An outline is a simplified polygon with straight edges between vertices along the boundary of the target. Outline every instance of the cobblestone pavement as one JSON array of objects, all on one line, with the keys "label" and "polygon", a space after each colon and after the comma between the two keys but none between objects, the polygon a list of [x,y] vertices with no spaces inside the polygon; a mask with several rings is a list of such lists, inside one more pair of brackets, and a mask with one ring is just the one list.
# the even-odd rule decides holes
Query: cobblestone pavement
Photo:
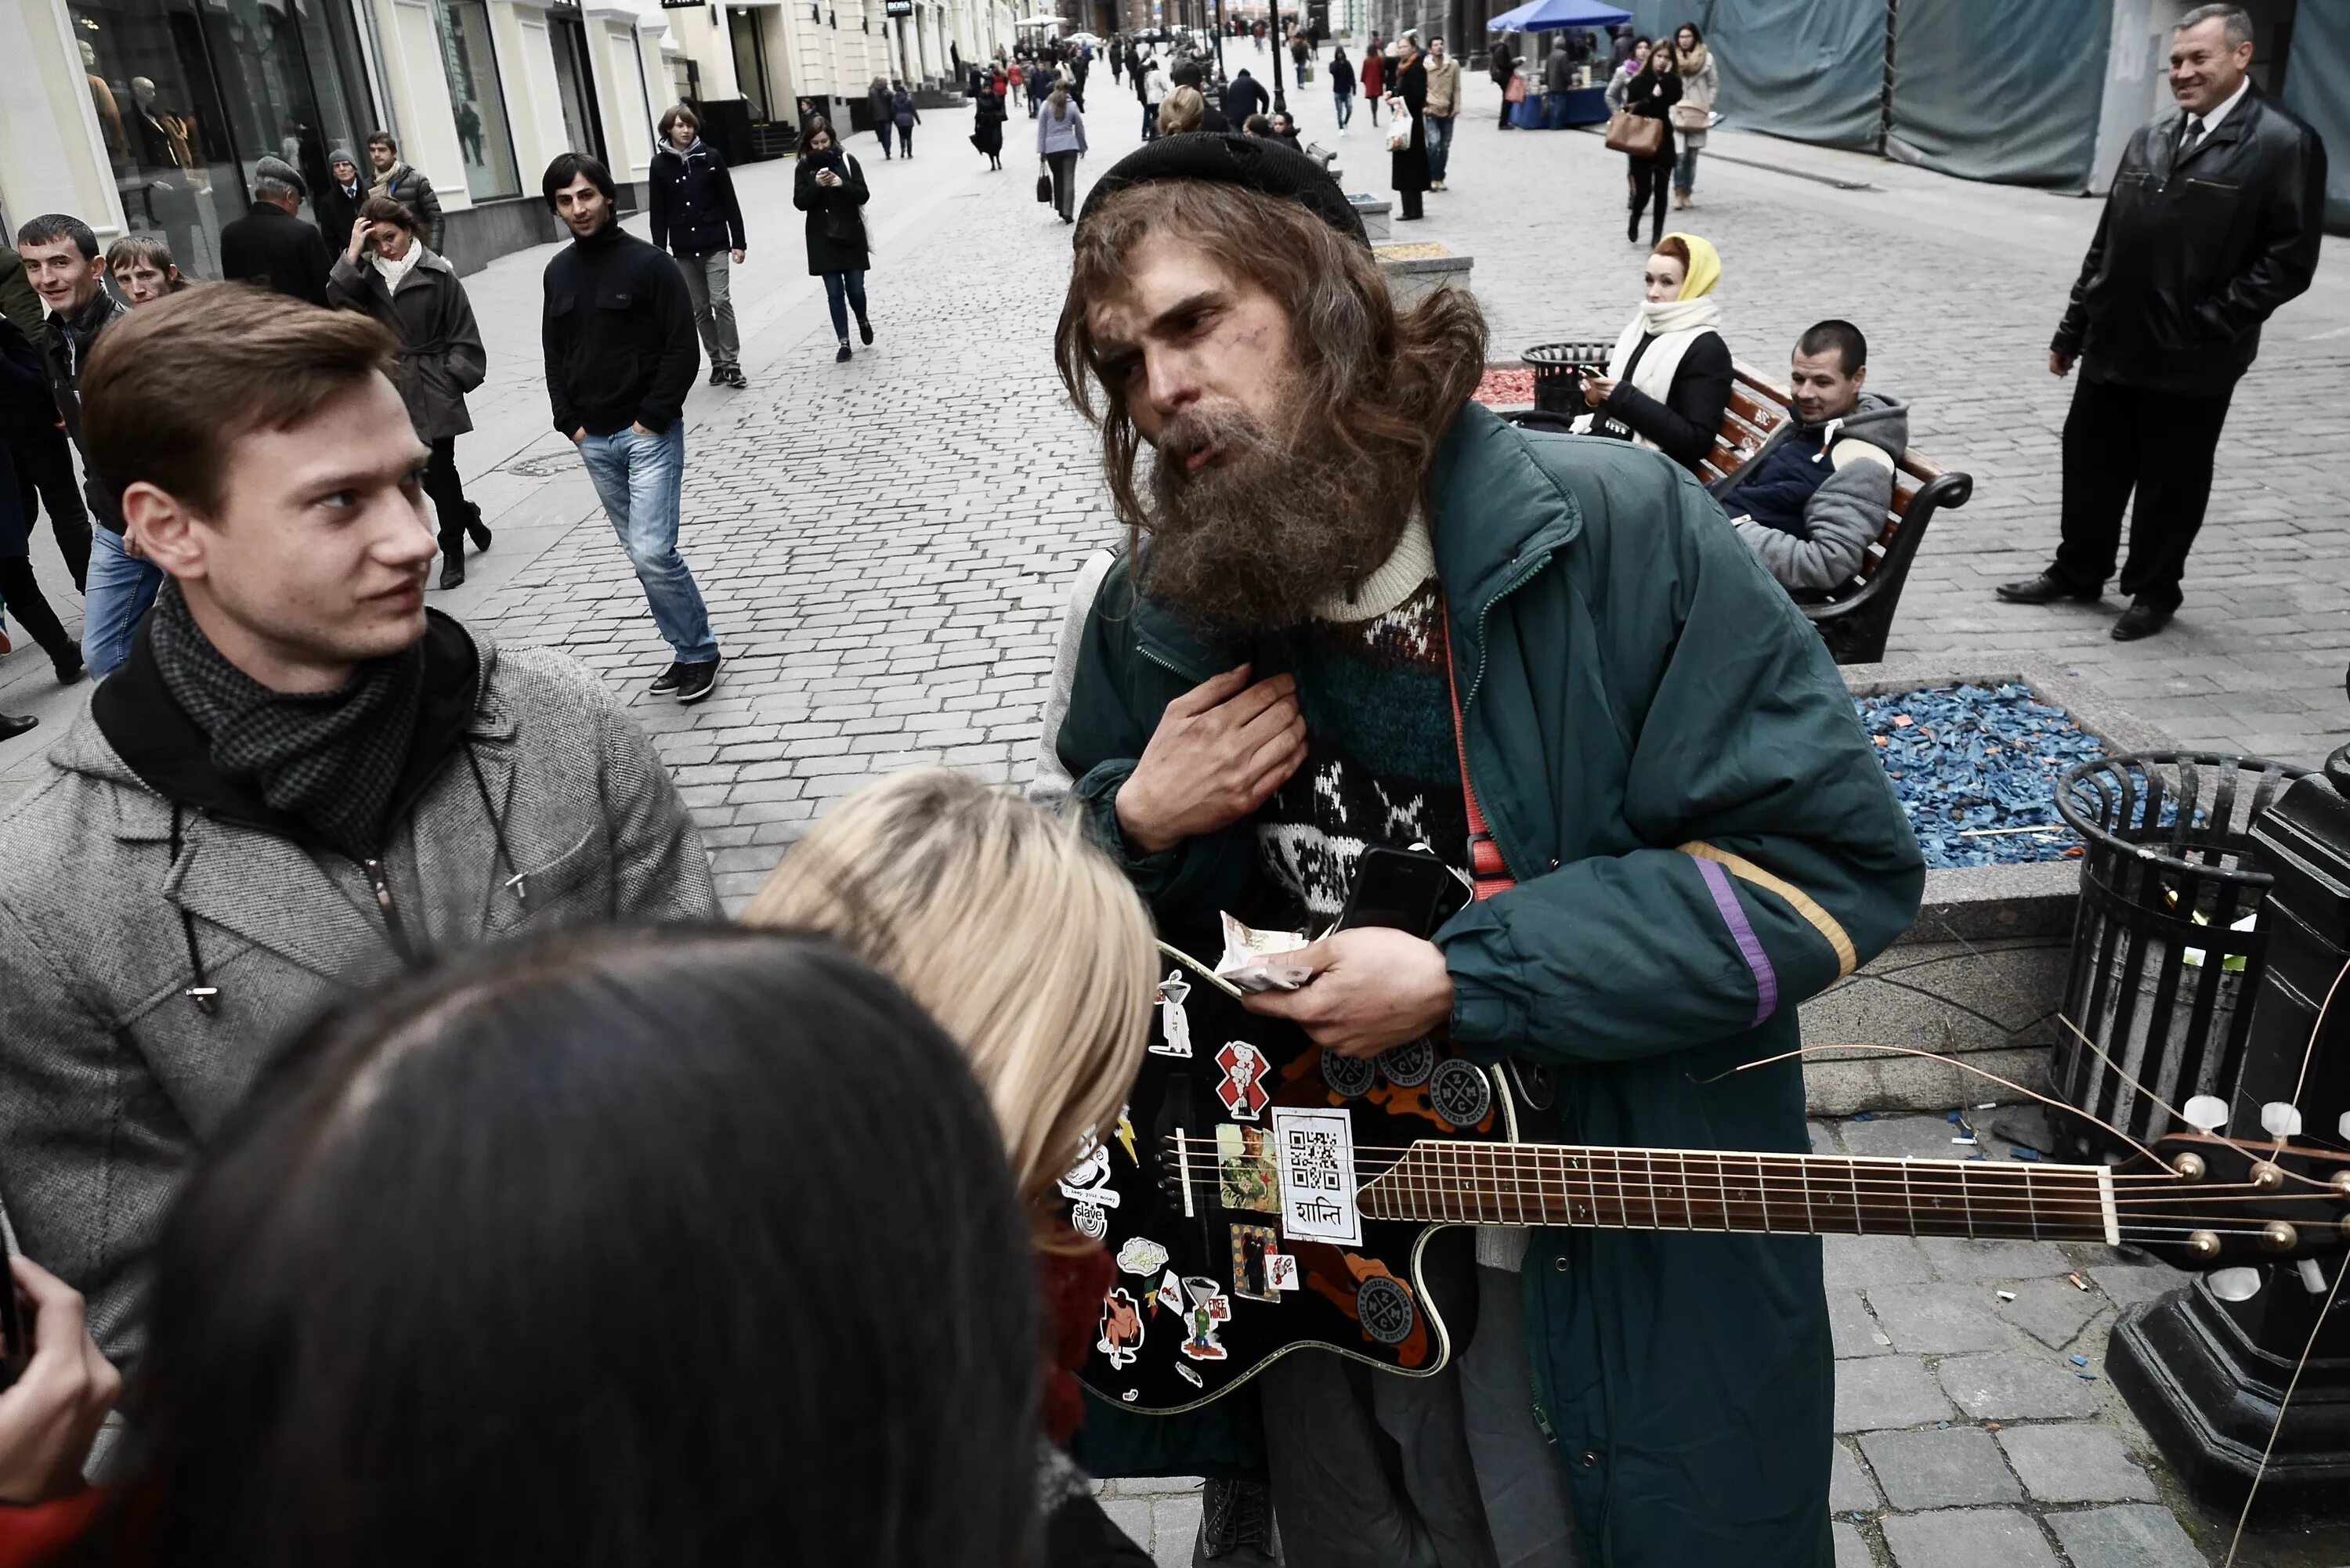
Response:
[{"label": "cobblestone pavement", "polygon": [[[739,905],[822,803],[899,765],[942,761],[1005,782],[1026,775],[1065,578],[1083,554],[1112,535],[1086,432],[1052,376],[1048,343],[1066,265],[1066,231],[1032,199],[1025,159],[988,174],[945,111],[924,128],[920,171],[851,139],[875,190],[874,348],[837,367],[820,289],[805,275],[786,163],[741,171],[754,254],[735,276],[751,391],[699,389],[690,401],[684,541],[729,661],[719,696],[685,711],[641,694],[668,655],[567,442],[547,429],[534,337],[545,249],[507,257],[468,279],[493,361],[458,456],[499,537],[442,605],[512,642],[561,646],[630,693],[702,825],[727,898]],[[2314,763],[2348,732],[2341,669],[2350,651],[2350,263],[2332,241],[2317,290],[2279,316],[2230,417],[2223,470],[2179,621],[2163,637],[2125,647],[2106,639],[2107,612],[1998,606],[1989,585],[2037,568],[2053,542],[2064,386],[2044,372],[2044,344],[2096,215],[2094,202],[1947,180],[1899,166],[1721,131],[1705,157],[1697,210],[1675,218],[1721,247],[1729,337],[1742,358],[1771,369],[1810,320],[1846,315],[1872,333],[1872,385],[1912,400],[1919,448],[1979,480],[1974,503],[1934,524],[1894,631],[1892,651],[2074,669],[2179,739]],[[2178,1499],[2096,1366],[2116,1308],[2168,1283],[2168,1273],[2087,1250],[1873,1240],[1829,1243],[1839,1360],[1839,1563],[2168,1567],[2219,1560],[2226,1531]],[[1620,239],[1620,164],[1589,135],[1496,131],[1491,86],[1471,78],[1449,192],[1430,196],[1427,224],[1398,233],[1471,254],[1500,358],[1534,341],[1614,335],[1636,295],[1639,250]],[[0,794],[19,785],[88,691],[55,689],[35,649],[0,659],[0,708],[40,712],[45,728],[0,752]],[[1114,1485],[1110,1508],[1163,1564],[1186,1562],[1200,1508],[1193,1482]],[[1945,1123],[1895,1117],[1815,1129],[1823,1151],[1950,1153]],[[1384,189],[1385,153],[1364,118],[1341,140],[1318,87],[1297,95],[1307,136],[1339,147],[1349,190]],[[1097,78],[1087,182],[1134,140],[1133,100]],[[2350,1560],[2341,1540],[2263,1541],[2246,1563],[2312,1565]],[[68,620],[78,607],[45,539],[36,560]]]}]

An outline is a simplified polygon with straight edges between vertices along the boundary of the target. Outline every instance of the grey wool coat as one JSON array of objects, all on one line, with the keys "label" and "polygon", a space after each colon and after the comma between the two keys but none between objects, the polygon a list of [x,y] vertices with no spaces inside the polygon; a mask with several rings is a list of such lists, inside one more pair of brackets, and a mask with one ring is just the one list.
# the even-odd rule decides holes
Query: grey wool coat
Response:
[{"label": "grey wool coat", "polygon": [[463,397],[485,379],[486,354],[468,296],[451,264],[427,247],[402,277],[395,295],[371,260],[354,264],[347,253],[337,257],[326,287],[329,306],[369,315],[392,333],[401,345],[395,378],[419,439],[429,441],[468,432],[473,428]]},{"label": "grey wool coat", "polygon": [[[47,771],[0,817],[0,1193],[24,1251],[86,1294],[91,1332],[110,1358],[130,1361],[142,1344],[146,1258],[191,1158],[213,1137],[277,1043],[348,990],[397,974],[411,954],[472,948],[528,930],[570,924],[713,919],[719,913],[706,857],[685,808],[644,733],[594,677],[557,653],[498,649],[479,635],[435,617],[438,635],[472,638],[479,675],[461,744],[391,830],[380,864],[397,907],[398,934],[355,863],[167,800],[131,768],[88,710],[48,754]],[[192,1001],[192,947],[216,997],[209,1012]]]}]

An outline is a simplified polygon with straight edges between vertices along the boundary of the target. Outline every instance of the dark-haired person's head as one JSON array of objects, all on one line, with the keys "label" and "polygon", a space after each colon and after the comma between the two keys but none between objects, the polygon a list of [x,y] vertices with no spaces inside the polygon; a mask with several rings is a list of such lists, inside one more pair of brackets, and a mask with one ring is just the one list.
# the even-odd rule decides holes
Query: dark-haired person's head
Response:
[{"label": "dark-haired person's head", "polygon": [[1208,628],[1238,635],[1302,625],[1329,595],[1353,586],[1389,556],[1423,490],[1437,448],[1483,372],[1485,320],[1467,292],[1441,288],[1401,312],[1336,187],[1313,160],[1270,140],[1201,136],[1153,141],[1102,178],[1076,232],[1074,267],[1055,337],[1063,383],[1102,433],[1104,470],[1119,519],[1149,538],[1138,556],[1138,580],[1152,597]]},{"label": "dark-haired person's head", "polygon": [[191,286],[190,281],[181,274],[164,236],[148,231],[129,234],[107,249],[106,267],[124,298],[134,306],[151,303]]},{"label": "dark-haired person's head", "polygon": [[895,986],[814,938],[724,928],[569,934],[464,959],[338,1006],[286,1050],[205,1154],[161,1238],[140,1415],[123,1458],[121,1526],[173,1565],[496,1568],[529,1562],[621,1567],[998,1568],[1036,1560],[1036,1312],[1027,1238],[993,1118],[952,1042]]},{"label": "dark-haired person's head", "polygon": [[31,285],[48,309],[71,320],[99,290],[105,267],[96,234],[87,223],[69,214],[52,213],[37,216],[19,227],[16,246]]},{"label": "dark-haired person's head", "polygon": [[1794,411],[1804,424],[1816,425],[1850,415],[1856,408],[1866,377],[1866,340],[1858,327],[1839,318],[1816,323],[1801,336],[1792,356],[1790,391]]},{"label": "dark-haired person's head", "polygon": [[1243,121],[1243,132],[1248,136],[1259,138],[1271,138],[1274,134],[1273,120],[1263,114],[1250,114]]},{"label": "dark-haired person's head", "polygon": [[556,155],[550,162],[542,179],[542,192],[549,207],[577,239],[594,237],[617,221],[618,193],[611,176],[604,162],[588,154],[567,151]]},{"label": "dark-haired person's head", "polygon": [[409,205],[389,195],[373,195],[360,205],[357,218],[366,226],[377,254],[395,263],[403,259],[415,243],[420,222]]},{"label": "dark-haired person's head", "polygon": [[[688,149],[698,137],[699,126],[698,117],[694,110],[681,102],[665,111],[658,123],[658,130],[661,140],[679,151]],[[799,100],[804,110],[812,106],[812,100],[805,99]]]},{"label": "dark-haired person's head", "polygon": [[401,651],[423,634],[423,578],[437,547],[418,483],[425,456],[389,374],[398,345],[369,317],[313,307],[257,288],[225,285],[190,291],[143,307],[105,333],[81,370],[82,427],[90,466],[118,486],[128,535],[173,579],[203,633],[223,655],[265,688],[288,692],[336,691],[360,662]]},{"label": "dark-haired person's head", "polygon": [[369,135],[367,146],[370,161],[380,174],[388,173],[398,164],[398,145],[391,133],[379,130]]}]

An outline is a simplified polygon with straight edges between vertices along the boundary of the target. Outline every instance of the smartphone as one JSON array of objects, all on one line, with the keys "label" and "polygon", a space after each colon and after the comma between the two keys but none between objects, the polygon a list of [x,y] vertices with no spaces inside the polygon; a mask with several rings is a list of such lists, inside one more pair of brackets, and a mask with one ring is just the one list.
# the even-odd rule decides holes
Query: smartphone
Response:
[{"label": "smartphone", "polygon": [[1457,873],[1432,852],[1421,847],[1405,850],[1375,846],[1366,849],[1358,859],[1356,880],[1334,929],[1378,927],[1400,929],[1426,940],[1471,900],[1471,891]]}]

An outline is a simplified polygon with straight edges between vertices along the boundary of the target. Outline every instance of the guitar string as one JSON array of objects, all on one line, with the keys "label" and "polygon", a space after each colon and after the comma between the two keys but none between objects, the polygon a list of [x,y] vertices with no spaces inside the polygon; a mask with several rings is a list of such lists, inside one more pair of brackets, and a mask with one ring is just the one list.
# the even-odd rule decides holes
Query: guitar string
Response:
[{"label": "guitar string", "polygon": [[2350,1262],[2338,1268],[2324,1302],[2315,1315],[2309,1336],[2277,1407],[2277,1413],[2247,1492],[2222,1568],[2233,1568],[2257,1491],[2266,1471],[2287,1412],[2300,1379],[2312,1356],[2317,1338],[2326,1325],[2345,1276],[2350,1276]]}]

